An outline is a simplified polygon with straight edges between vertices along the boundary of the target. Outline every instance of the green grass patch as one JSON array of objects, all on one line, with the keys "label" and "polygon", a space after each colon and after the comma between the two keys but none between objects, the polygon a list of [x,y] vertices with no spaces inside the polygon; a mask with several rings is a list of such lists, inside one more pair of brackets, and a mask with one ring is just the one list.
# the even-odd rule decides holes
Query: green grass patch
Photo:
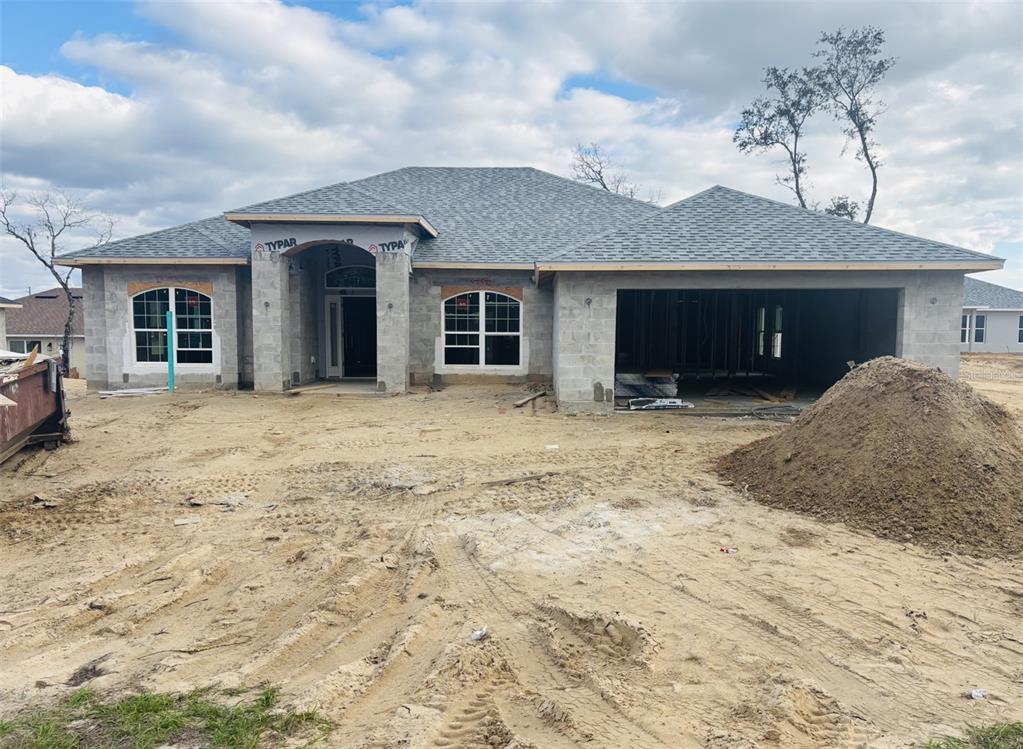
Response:
[{"label": "green grass patch", "polygon": [[982,726],[967,726],[962,737],[955,737],[947,736],[933,739],[924,745],[924,749],[1023,749],[1023,722],[1016,722]]},{"label": "green grass patch", "polygon": [[278,691],[271,686],[251,690],[229,690],[199,689],[184,694],[144,692],[127,696],[104,698],[90,689],[79,689],[52,708],[29,711],[0,721],[0,749],[153,749],[164,744],[182,742],[223,749],[260,749],[278,746],[288,737],[305,738],[307,747],[327,734],[333,725],[314,711],[299,712],[278,706]]}]

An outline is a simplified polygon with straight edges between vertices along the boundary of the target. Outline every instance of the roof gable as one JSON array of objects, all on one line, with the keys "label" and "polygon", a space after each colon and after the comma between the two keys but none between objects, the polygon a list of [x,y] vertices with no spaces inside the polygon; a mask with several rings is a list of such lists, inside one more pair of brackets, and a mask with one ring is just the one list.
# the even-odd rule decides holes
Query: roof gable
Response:
[{"label": "roof gable", "polygon": [[709,263],[752,264],[949,263],[998,262],[989,255],[856,222],[745,193],[718,185],[601,236],[590,239],[566,251],[549,255],[539,264],[604,263]]}]

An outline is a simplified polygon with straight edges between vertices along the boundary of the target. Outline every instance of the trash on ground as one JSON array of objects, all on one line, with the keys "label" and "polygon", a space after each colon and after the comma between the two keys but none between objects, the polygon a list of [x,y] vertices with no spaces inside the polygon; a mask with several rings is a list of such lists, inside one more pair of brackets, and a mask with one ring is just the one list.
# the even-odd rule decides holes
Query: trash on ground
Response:
[{"label": "trash on ground", "polygon": [[678,398],[633,398],[628,401],[630,410],[666,410],[694,408],[696,406],[692,403]]},{"label": "trash on ground", "polygon": [[552,451],[559,450],[560,446],[557,444],[548,444],[546,445],[545,446],[545,450]]},{"label": "trash on ground", "polygon": [[972,700],[986,700],[988,695],[987,690],[982,688],[975,688],[970,691],[967,695],[968,698]]},{"label": "trash on ground", "polygon": [[723,547],[725,546],[719,548],[719,551],[729,555],[738,553],[738,549],[734,547]]},{"label": "trash on ground", "polygon": [[187,525],[196,524],[200,522],[200,518],[197,516],[188,516],[184,517],[175,518],[173,522],[174,526],[182,526]]},{"label": "trash on ground", "polygon": [[471,636],[471,640],[476,641],[481,641],[487,638],[489,635],[488,627],[485,624],[483,627],[472,632]]}]

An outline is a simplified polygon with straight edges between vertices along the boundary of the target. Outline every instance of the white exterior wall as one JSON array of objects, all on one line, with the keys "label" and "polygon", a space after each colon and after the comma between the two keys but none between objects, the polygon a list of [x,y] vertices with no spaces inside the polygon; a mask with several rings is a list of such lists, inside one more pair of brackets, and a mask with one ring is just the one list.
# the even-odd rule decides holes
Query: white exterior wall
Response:
[{"label": "white exterior wall", "polygon": [[[966,308],[960,313],[968,316],[968,341],[960,345],[960,352],[991,353],[1016,353],[1023,354],[1023,342],[1019,342],[1020,319],[1023,314],[1023,310],[993,310]],[[985,315],[985,333],[983,342],[975,342],[975,316],[979,314]]]},{"label": "white exterior wall", "polygon": [[[53,336],[23,335],[19,334],[7,336],[5,348],[12,351],[12,341],[40,341],[42,347],[40,353],[56,358],[60,356],[60,351],[63,341],[63,336]],[[84,376],[85,354],[85,343],[84,336],[73,336],[69,366],[73,369],[78,369],[80,376]]]}]

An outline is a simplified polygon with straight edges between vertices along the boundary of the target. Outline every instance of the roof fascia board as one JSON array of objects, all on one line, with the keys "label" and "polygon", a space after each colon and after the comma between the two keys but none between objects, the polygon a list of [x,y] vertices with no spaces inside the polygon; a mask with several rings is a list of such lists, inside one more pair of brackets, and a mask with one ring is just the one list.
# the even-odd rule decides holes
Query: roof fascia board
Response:
[{"label": "roof fascia board", "polygon": [[1000,312],[1023,313],[1023,307],[1017,308],[995,308],[983,306],[971,305],[964,305],[964,308],[969,308],[979,310],[986,312]]},{"label": "roof fascia board", "polygon": [[0,303],[0,309],[21,309],[23,305],[15,303],[10,304],[4,303]]},{"label": "roof fascia board", "polygon": [[[14,333],[8,332],[7,337],[10,338],[63,338],[63,332],[39,333]],[[85,338],[84,334],[72,334],[71,338]]]},{"label": "roof fascia board", "polygon": [[246,258],[183,258],[179,257],[167,258],[94,257],[84,257],[80,258],[57,258],[54,262],[59,265],[71,267],[76,267],[88,265],[248,265],[250,261]]},{"label": "roof fascia board", "polygon": [[419,226],[432,237],[438,237],[438,232],[426,218],[420,215],[369,215],[347,214],[286,214],[264,213],[234,213],[224,213],[224,219],[247,227],[252,223],[326,223],[349,224],[413,224]]},{"label": "roof fascia board", "polygon": [[529,262],[523,263],[497,263],[475,262],[452,262],[430,261],[417,262],[413,261],[412,265],[413,269],[459,269],[482,270],[534,270],[534,263]]},{"label": "roof fascia board", "polygon": [[1003,268],[1004,260],[994,259],[990,261],[935,261],[855,262],[851,263],[831,262],[803,263],[766,262],[730,263],[614,263],[536,263],[537,271],[601,271],[605,272],[630,271],[793,271],[807,270],[816,271],[841,270],[960,270],[968,273],[977,270],[997,270]]}]

